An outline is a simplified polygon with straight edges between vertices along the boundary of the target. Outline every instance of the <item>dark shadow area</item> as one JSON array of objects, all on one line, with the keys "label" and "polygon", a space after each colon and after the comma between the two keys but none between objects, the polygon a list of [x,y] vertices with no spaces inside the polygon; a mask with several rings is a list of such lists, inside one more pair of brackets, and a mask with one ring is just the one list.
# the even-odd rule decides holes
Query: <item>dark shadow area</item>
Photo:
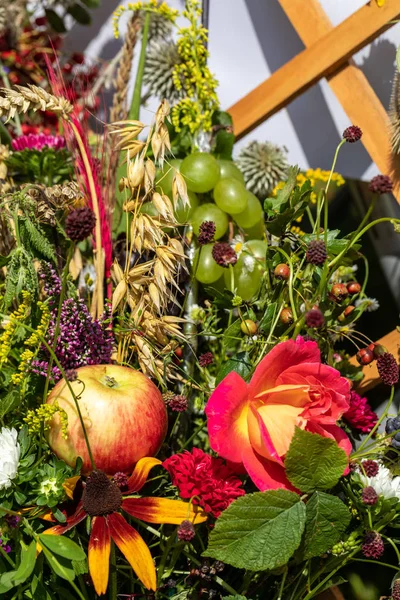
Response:
[{"label": "dark shadow area", "polygon": [[[335,150],[340,140],[340,135],[337,130],[328,105],[319,86],[315,85],[287,106],[287,111],[305,154],[310,165],[314,168],[330,169]],[[246,5],[254,27],[266,61],[272,73],[273,73],[305,48],[283,10],[276,0],[246,0]],[[352,152],[351,156],[353,177],[361,177],[372,161],[363,146],[359,144]],[[347,159],[342,152],[337,165],[337,170],[346,173],[346,165]]]},{"label": "dark shadow area", "polygon": [[395,69],[396,46],[391,41],[384,39],[374,41],[368,48],[368,54],[358,65],[363,72],[385,108],[388,109],[389,107],[392,85]]}]

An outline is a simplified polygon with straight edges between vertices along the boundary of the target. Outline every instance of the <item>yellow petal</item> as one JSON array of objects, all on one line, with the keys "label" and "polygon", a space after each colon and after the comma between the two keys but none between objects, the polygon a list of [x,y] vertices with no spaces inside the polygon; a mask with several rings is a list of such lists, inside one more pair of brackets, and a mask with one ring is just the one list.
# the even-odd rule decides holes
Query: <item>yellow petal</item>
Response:
[{"label": "yellow petal", "polygon": [[63,488],[68,498],[73,499],[73,496],[76,485],[80,478],[80,476],[79,475],[66,479],[62,485]]},{"label": "yellow petal", "polygon": [[189,520],[195,523],[200,523],[207,520],[207,514],[198,506],[179,500],[149,497],[143,498],[126,498],[122,504],[122,509],[136,518],[150,523],[163,524],[179,524],[184,520]]},{"label": "yellow petal", "polygon": [[138,492],[144,485],[148,477],[150,471],[154,466],[162,464],[160,460],[156,458],[152,457],[144,457],[138,461],[131,476],[128,481],[128,492]]},{"label": "yellow petal", "polygon": [[143,539],[135,529],[129,525],[119,513],[112,513],[107,518],[108,523],[111,536],[117,546],[130,564],[137,576],[146,588],[156,591],[156,573],[152,557],[149,549]]},{"label": "yellow petal", "polygon": [[111,543],[110,533],[107,520],[102,516],[93,518],[88,550],[88,562],[89,570],[97,595],[105,594],[107,589],[109,576],[109,562]]}]

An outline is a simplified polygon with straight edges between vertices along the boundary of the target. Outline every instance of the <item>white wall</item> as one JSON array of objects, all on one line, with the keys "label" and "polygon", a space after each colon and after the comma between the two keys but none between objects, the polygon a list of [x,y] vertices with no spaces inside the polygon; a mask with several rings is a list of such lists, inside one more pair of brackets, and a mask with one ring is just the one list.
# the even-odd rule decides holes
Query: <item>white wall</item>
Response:
[{"label": "white wall", "polygon": [[[286,62],[303,49],[303,45],[282,10],[277,0],[210,0],[210,66],[220,81],[219,92],[222,108],[227,108],[255,87]],[[322,81],[293,102],[289,107],[269,119],[237,144],[237,150],[250,139],[268,140],[284,145],[288,148],[290,162],[303,168],[312,167],[330,168],[333,153],[343,130],[350,122],[326,82]],[[392,79],[395,67],[395,49],[400,43],[400,26],[396,25],[355,56],[356,63],[362,68],[384,105],[388,107]],[[69,33],[68,45],[76,50],[86,50],[90,57],[108,59],[115,55],[122,41],[113,39],[111,22],[112,12],[120,3],[115,0],[103,0],[103,6],[94,12],[94,22],[90,28],[75,26]],[[378,171],[360,143],[350,149],[345,147],[339,158],[338,169],[344,176],[368,179]],[[367,0],[319,0],[335,26],[362,6]],[[182,8],[183,0],[168,0],[171,6]],[[141,117],[148,122],[150,115],[144,112]],[[121,19],[121,31],[124,32],[124,19]],[[155,105],[150,103],[148,109],[152,110]]]}]

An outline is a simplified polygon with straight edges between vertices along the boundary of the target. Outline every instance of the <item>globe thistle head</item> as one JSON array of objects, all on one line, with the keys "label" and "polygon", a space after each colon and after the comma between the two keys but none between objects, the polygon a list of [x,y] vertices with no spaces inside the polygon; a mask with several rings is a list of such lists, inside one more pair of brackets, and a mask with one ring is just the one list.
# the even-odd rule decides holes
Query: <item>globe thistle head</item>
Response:
[{"label": "globe thistle head", "polygon": [[373,177],[369,184],[369,189],[371,192],[379,195],[387,193],[391,193],[393,189],[393,185],[392,181],[390,177],[386,175],[378,175]]},{"label": "globe thistle head", "polygon": [[379,533],[371,531],[371,532],[366,533],[362,546],[362,552],[366,558],[379,559],[383,555],[384,551],[384,543]]},{"label": "globe thistle head", "polygon": [[94,213],[90,207],[87,206],[78,208],[71,211],[66,218],[65,227],[66,234],[72,241],[79,242],[87,238],[92,232],[96,223],[96,218]]},{"label": "globe thistle head", "polygon": [[399,366],[396,361],[395,357],[389,352],[386,352],[378,356],[377,361],[377,367],[380,378],[383,383],[387,385],[392,386],[398,383],[399,379]]},{"label": "globe thistle head", "polygon": [[177,534],[179,540],[182,541],[191,541],[195,536],[195,530],[194,526],[192,522],[188,520],[184,520],[179,526]]},{"label": "globe thistle head", "polygon": [[[173,30],[173,25],[172,21],[168,19],[162,14],[156,11],[150,13],[150,20],[148,36],[149,41],[164,39],[170,38]],[[143,11],[140,14],[140,20],[141,30],[143,31],[144,20],[147,12]],[[161,3],[161,1],[158,1],[158,7]]]},{"label": "globe thistle head", "polygon": [[256,141],[252,141],[244,148],[240,152],[235,162],[241,171],[244,177],[247,189],[257,196],[261,200],[265,199],[272,191],[279,182],[285,179],[289,168],[289,164],[287,158],[287,151],[285,147],[281,147],[270,142],[260,143]]},{"label": "globe thistle head", "polygon": [[173,41],[169,41],[161,39],[155,39],[149,43],[146,55],[146,60],[143,78],[143,84],[148,87],[148,92],[153,96],[160,99],[166,99],[170,104],[174,104],[182,98],[182,92],[175,87],[173,76],[173,72],[176,65],[181,63],[181,59],[176,45]]},{"label": "globe thistle head", "polygon": [[361,128],[355,125],[351,125],[344,130],[343,135],[343,139],[344,139],[349,143],[354,143],[360,140],[362,136],[362,132]]},{"label": "globe thistle head", "polygon": [[323,240],[313,240],[309,242],[307,247],[306,258],[307,262],[316,265],[322,265],[326,261],[327,257],[327,251],[325,243]]},{"label": "globe thistle head", "polygon": [[317,308],[315,308],[308,311],[305,316],[305,320],[307,327],[318,329],[322,327],[324,323],[324,316],[321,311]]},{"label": "globe thistle head", "polygon": [[213,241],[216,230],[216,224],[212,221],[205,221],[200,224],[199,230],[198,241],[199,246],[204,245]]},{"label": "globe thistle head", "polygon": [[212,256],[216,263],[220,266],[227,268],[231,265],[235,265],[238,259],[238,256],[233,248],[226,242],[217,242],[212,249]]},{"label": "globe thistle head", "polygon": [[374,505],[377,503],[378,499],[378,495],[374,488],[372,486],[368,486],[362,489],[362,500],[364,504],[369,505]]}]

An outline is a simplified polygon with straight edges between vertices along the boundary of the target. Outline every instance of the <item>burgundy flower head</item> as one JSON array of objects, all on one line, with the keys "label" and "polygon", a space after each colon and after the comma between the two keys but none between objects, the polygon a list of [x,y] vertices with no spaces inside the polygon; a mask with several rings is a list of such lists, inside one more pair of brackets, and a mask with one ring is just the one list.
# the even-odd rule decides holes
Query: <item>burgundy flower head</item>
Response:
[{"label": "burgundy flower head", "polygon": [[195,530],[194,526],[192,522],[188,520],[184,520],[180,525],[178,529],[177,536],[180,541],[191,541],[195,536]]},{"label": "burgundy flower head", "polygon": [[389,352],[386,352],[377,357],[377,367],[380,378],[383,383],[387,385],[392,386],[398,383],[399,379],[399,366],[396,361],[395,357]]},{"label": "burgundy flower head", "polygon": [[345,129],[343,133],[343,138],[347,141],[345,142],[354,143],[360,140],[362,136],[362,132],[361,128],[355,125],[351,125]]},{"label": "burgundy flower head", "polygon": [[86,206],[84,207],[75,209],[70,212],[66,218],[65,229],[68,237],[72,240],[76,242],[82,241],[88,237],[92,232],[96,223],[96,218],[94,213],[90,207]]},{"label": "burgundy flower head", "polygon": [[322,265],[326,261],[327,257],[327,251],[325,243],[323,240],[312,240],[308,245],[307,249],[306,258],[307,262],[316,265]]},{"label": "burgundy flower head", "polygon": [[378,421],[378,416],[371,408],[366,398],[362,398],[355,392],[351,390],[350,403],[350,408],[342,417],[348,422],[351,427],[364,433],[369,433]]},{"label": "burgundy flower head", "polygon": [[366,534],[362,546],[362,552],[366,558],[378,559],[383,555],[384,551],[384,544],[382,538],[379,533],[371,531]]},{"label": "burgundy flower head", "polygon": [[179,490],[180,495],[184,500],[196,496],[199,498],[193,498],[193,504],[199,504],[206,511],[217,517],[237,498],[245,494],[241,481],[221,459],[210,456],[198,448],[194,448],[191,452],[186,451],[172,456],[164,461],[163,465],[170,474],[172,482]]},{"label": "burgundy flower head", "polygon": [[238,257],[234,249],[226,242],[217,242],[213,247],[212,252],[212,256],[216,263],[222,267],[227,268],[231,265],[235,265],[238,259]]},{"label": "burgundy flower head", "polygon": [[201,223],[199,228],[198,243],[200,246],[209,243],[213,241],[216,230],[216,224],[212,221],[205,221]]},{"label": "burgundy flower head", "polygon": [[322,313],[318,308],[315,308],[308,311],[305,316],[305,320],[307,327],[311,328],[315,328],[317,329],[323,326],[324,322],[324,317]]},{"label": "burgundy flower head", "polygon": [[393,584],[392,591],[392,600],[400,600],[400,579],[396,579]]},{"label": "burgundy flower head", "polygon": [[366,460],[362,461],[362,467],[367,477],[373,477],[377,475],[379,471],[379,465],[376,461],[368,459],[369,460]]},{"label": "burgundy flower head", "polygon": [[200,355],[198,360],[200,367],[206,367],[213,363],[214,359],[214,357],[212,353],[211,352],[207,352],[205,353]]},{"label": "burgundy flower head", "polygon": [[366,486],[362,491],[362,500],[364,504],[369,505],[374,505],[377,503],[378,499],[378,495],[374,488],[371,486]]},{"label": "burgundy flower head", "polygon": [[393,189],[393,185],[392,181],[390,177],[385,175],[377,175],[370,181],[369,186],[369,190],[374,193],[378,194],[391,193]]}]

